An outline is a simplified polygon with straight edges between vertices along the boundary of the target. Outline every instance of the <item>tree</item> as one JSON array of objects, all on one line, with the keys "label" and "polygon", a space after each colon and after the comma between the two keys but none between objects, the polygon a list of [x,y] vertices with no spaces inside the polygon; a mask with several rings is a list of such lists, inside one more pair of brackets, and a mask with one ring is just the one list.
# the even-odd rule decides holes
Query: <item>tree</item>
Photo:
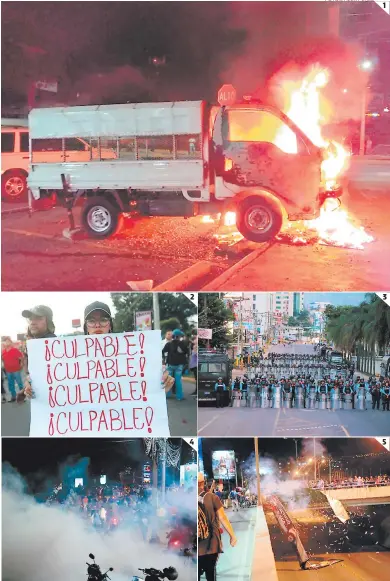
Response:
[{"label": "tree", "polygon": [[[210,342],[211,346],[216,347],[227,347],[233,340],[233,336],[229,329],[229,323],[234,321],[234,315],[231,309],[226,306],[223,300],[219,297],[217,293],[203,293],[199,295],[199,328],[213,329],[213,336]],[[205,344],[205,340],[200,339],[200,345]]]},{"label": "tree", "polygon": [[378,350],[385,350],[390,343],[390,309],[378,296],[369,292],[362,303],[358,307],[346,306],[337,307],[329,306],[325,309],[326,323],[326,334],[334,343],[336,347],[348,355],[356,353],[358,360],[358,369],[368,373],[373,373],[375,369],[375,356]]},{"label": "tree", "polygon": [[310,315],[309,311],[305,310],[302,310],[296,317],[296,318],[299,324],[306,325],[306,326],[310,325],[311,322]]},{"label": "tree", "polygon": [[[111,295],[116,311],[114,322],[116,332],[131,331],[135,329],[135,313],[138,311],[153,311],[153,297],[152,293],[112,293]],[[190,332],[191,326],[188,321],[188,318],[197,314],[197,309],[193,302],[182,293],[159,293],[158,296],[160,311],[160,320],[165,321],[169,319],[175,318],[179,323],[180,328],[186,333]]]},{"label": "tree", "polygon": [[163,321],[160,321],[161,332],[164,337],[165,333],[169,330],[173,330],[177,328],[180,328],[180,322],[177,318],[173,317]]},{"label": "tree", "polygon": [[299,325],[298,321],[295,317],[291,316],[288,319],[288,323],[287,321],[288,326],[295,327]]}]

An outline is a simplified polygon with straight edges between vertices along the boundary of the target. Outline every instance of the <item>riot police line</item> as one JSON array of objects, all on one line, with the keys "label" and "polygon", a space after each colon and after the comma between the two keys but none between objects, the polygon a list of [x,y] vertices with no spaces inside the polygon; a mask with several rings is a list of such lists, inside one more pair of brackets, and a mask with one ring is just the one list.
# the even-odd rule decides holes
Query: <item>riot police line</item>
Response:
[{"label": "riot police line", "polygon": [[354,369],[345,364],[333,367],[313,356],[295,356],[291,355],[262,361],[247,368],[247,373],[235,379],[231,386],[226,386],[220,377],[215,385],[216,399],[216,406],[220,407],[279,408],[334,410],[357,410],[380,409],[390,411],[390,380],[386,378],[370,378],[366,380],[358,375],[354,377]]}]

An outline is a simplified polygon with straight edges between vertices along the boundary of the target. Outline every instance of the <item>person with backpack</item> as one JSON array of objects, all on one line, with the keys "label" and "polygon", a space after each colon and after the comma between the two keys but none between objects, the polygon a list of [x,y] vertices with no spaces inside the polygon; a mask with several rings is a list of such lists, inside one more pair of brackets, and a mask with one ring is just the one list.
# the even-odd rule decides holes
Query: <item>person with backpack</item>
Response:
[{"label": "person with backpack", "polygon": [[231,524],[226,514],[220,499],[214,493],[205,490],[205,481],[204,474],[200,472],[198,475],[198,581],[200,581],[202,574],[205,573],[206,577],[206,581],[216,581],[216,568],[219,554],[223,552],[220,525],[222,525],[230,537],[230,543],[233,548],[238,542]]},{"label": "person with backpack", "polygon": [[[176,391],[176,398],[179,402],[184,399],[183,394],[182,378],[184,367],[187,363],[187,359],[189,354],[189,347],[187,341],[183,340],[184,334],[180,329],[175,329],[172,334],[172,341],[166,343],[166,344],[162,350],[163,356],[166,355],[169,375],[175,379]],[[170,393],[167,393],[167,398],[170,397]]]}]

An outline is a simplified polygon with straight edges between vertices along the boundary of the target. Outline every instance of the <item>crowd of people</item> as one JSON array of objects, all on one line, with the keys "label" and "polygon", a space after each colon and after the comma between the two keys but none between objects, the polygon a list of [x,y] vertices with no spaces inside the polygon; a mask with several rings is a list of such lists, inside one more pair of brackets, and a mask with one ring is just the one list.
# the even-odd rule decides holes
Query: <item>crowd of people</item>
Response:
[{"label": "crowd of people", "polygon": [[220,376],[214,387],[216,394],[216,407],[229,406],[275,408],[283,407],[303,409],[382,409],[382,411],[390,411],[390,379],[373,377],[365,378],[356,374],[353,365],[342,364],[334,365],[323,359],[321,354],[312,355],[272,354],[258,360],[257,356],[246,356],[251,359],[246,365],[246,372],[243,376],[234,378],[231,385],[227,385]]},{"label": "crowd of people", "polygon": [[160,497],[158,503],[152,492],[152,488],[147,486],[126,486],[117,484],[110,486],[70,487],[60,483],[44,501],[48,506],[59,505],[65,510],[76,514],[88,523],[94,529],[104,534],[108,534],[120,529],[133,530],[140,535],[145,542],[167,543],[174,530],[177,536],[179,530],[183,540],[183,544],[191,544],[195,531],[195,515],[186,514],[180,506],[183,500],[183,494],[194,495],[194,488],[185,488],[175,484],[167,488],[164,502]]},{"label": "crowd of people", "polygon": [[359,476],[327,480],[313,480],[309,482],[309,487],[315,489],[326,489],[349,488],[361,487],[382,486],[386,486],[390,485],[390,476],[384,475],[378,475],[376,476],[371,476],[367,477]]},{"label": "crowd of people", "polygon": [[[197,370],[197,338],[195,329],[187,338],[180,329],[174,329],[166,332],[162,347],[163,372],[161,383],[168,397],[175,395],[177,400],[183,400],[182,374],[191,372],[194,376],[196,386]],[[4,337],[2,341],[2,402],[24,402],[27,397],[34,397],[28,370],[28,361],[26,344],[14,343],[10,337]],[[56,337],[53,311],[49,306],[40,305],[23,311],[22,316],[27,320],[27,340],[51,338]],[[83,332],[87,335],[111,333],[115,332],[113,318],[110,307],[104,303],[96,301],[86,307],[84,313]],[[196,388],[192,395],[196,397]]]}]

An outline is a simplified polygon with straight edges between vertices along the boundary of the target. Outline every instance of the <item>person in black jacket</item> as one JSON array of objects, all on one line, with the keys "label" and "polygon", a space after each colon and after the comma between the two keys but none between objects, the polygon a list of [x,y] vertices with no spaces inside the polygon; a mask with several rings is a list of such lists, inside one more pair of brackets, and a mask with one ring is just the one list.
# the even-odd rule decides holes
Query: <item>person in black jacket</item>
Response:
[{"label": "person in black jacket", "polygon": [[[166,355],[169,375],[175,378],[176,392],[176,399],[180,402],[183,398],[182,376],[184,367],[187,363],[188,359],[189,349],[188,342],[184,340],[184,333],[179,329],[174,329],[172,336],[172,342],[167,342],[162,351],[163,355]],[[167,393],[167,397],[170,397],[170,393]]]}]

